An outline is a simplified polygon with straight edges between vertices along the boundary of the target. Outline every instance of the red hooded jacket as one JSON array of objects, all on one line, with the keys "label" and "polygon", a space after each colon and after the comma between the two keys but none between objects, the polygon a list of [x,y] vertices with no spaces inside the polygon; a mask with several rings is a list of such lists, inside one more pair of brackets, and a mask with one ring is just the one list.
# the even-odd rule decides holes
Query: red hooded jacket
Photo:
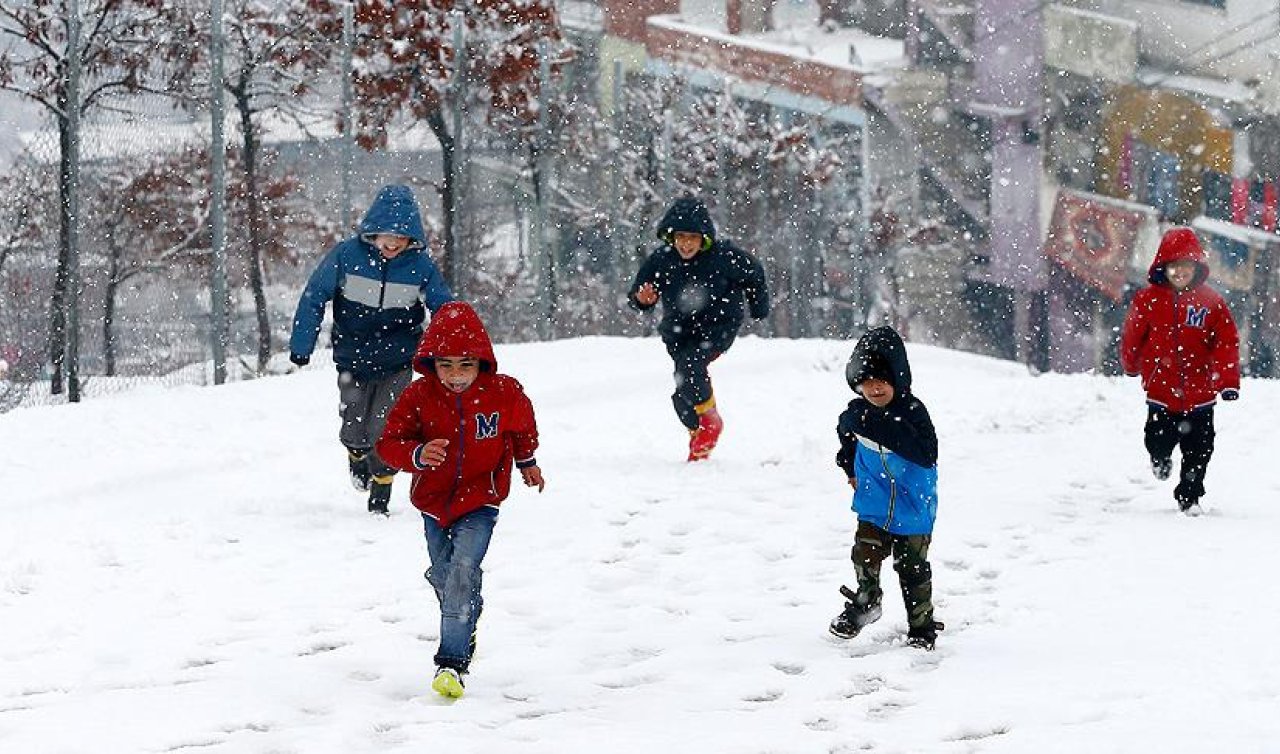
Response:
[{"label": "red hooded jacket", "polygon": [[[1239,389],[1240,379],[1238,331],[1224,299],[1205,283],[1209,273],[1199,241],[1192,229],[1181,227],[1167,231],[1148,272],[1150,284],[1136,294],[1125,320],[1120,346],[1120,364],[1127,375],[1140,375],[1149,401],[1175,412],[1185,412],[1214,403],[1220,390]],[[1191,284],[1182,291],[1174,290],[1165,277],[1165,265],[1181,258],[1196,262],[1196,272]]]},{"label": "red hooded jacket", "polygon": [[[446,527],[481,506],[497,506],[509,495],[512,465],[533,466],[538,436],[532,404],[515,378],[496,373],[497,364],[489,336],[475,311],[465,302],[451,302],[443,305],[433,316],[416,352],[412,367],[423,376],[410,384],[402,393],[391,412],[375,451],[388,465],[413,474],[410,496],[414,506]],[[480,375],[462,394],[449,391],[435,374],[434,357],[474,357],[480,361]],[[446,460],[434,469],[421,463],[421,450],[428,441],[441,438],[448,439]]]}]

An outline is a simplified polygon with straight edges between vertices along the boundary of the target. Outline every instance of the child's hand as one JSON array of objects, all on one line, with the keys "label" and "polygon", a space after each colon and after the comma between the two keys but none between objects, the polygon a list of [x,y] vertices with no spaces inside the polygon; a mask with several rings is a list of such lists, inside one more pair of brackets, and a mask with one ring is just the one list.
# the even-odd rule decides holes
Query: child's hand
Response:
[{"label": "child's hand", "polygon": [[446,448],[450,440],[441,438],[430,441],[422,446],[420,453],[420,462],[429,468],[434,469],[444,462],[447,456]]},{"label": "child's hand", "polygon": [[849,477],[848,480],[849,485],[856,491],[857,487],[857,481],[856,477]]},{"label": "child's hand", "polygon": [[646,283],[637,290],[635,296],[636,300],[642,305],[647,306],[654,304],[658,299],[658,293],[652,283]]},{"label": "child's hand", "polygon": [[537,487],[540,494],[546,485],[539,466],[530,466],[530,467],[519,469],[525,485],[529,487]]}]

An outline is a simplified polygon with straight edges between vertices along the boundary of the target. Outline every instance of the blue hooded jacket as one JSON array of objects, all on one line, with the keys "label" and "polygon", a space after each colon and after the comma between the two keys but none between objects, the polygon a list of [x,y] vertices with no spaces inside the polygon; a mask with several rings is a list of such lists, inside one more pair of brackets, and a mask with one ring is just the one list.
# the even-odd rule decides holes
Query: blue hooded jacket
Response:
[{"label": "blue hooded jacket", "polygon": [[[332,346],[336,368],[362,379],[375,378],[409,367],[422,334],[427,307],[433,312],[454,298],[426,250],[427,238],[414,195],[408,187],[396,185],[383,187],[361,222],[358,234],[334,246],[315,269],[298,303],[290,343],[291,355],[309,357],[315,348],[327,303],[333,301]],[[377,234],[395,234],[412,239],[408,247],[393,259],[386,260],[371,242]]]},{"label": "blue hooded jacket", "polygon": [[935,429],[924,404],[911,393],[911,372],[903,342],[891,327],[878,327],[867,332],[859,341],[846,369],[846,379],[855,391],[868,378],[882,379],[894,386],[894,398],[882,409],[861,396],[854,399],[840,416],[837,429],[841,447],[836,460],[849,478],[858,480],[852,505],[859,518],[895,535],[920,535],[932,533],[937,511],[937,465],[938,447]]}]

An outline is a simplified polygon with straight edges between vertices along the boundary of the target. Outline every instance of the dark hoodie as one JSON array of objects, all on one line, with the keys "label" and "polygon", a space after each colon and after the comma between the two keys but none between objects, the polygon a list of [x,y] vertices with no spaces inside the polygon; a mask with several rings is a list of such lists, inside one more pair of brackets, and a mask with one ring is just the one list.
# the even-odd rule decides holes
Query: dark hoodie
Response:
[{"label": "dark hoodie", "polygon": [[[453,297],[426,249],[427,238],[412,190],[403,186],[384,186],[363,218],[358,234],[332,247],[312,274],[297,306],[289,350],[296,356],[309,357],[315,348],[328,302],[333,301],[333,358],[338,369],[362,379],[376,378],[408,367],[420,338],[427,307],[434,311]],[[393,259],[386,261],[370,241],[380,232],[410,237],[410,246]]]},{"label": "dark hoodie", "polygon": [[[388,465],[413,474],[410,496],[414,506],[446,527],[463,516],[483,506],[497,507],[509,494],[512,465],[532,466],[539,438],[532,405],[516,379],[499,373],[491,342],[476,312],[466,303],[454,302],[443,305],[432,319],[413,359],[414,369],[423,376],[410,384],[394,405],[375,451]],[[434,370],[435,357],[476,357],[481,363],[480,375],[464,392],[455,394],[441,383]],[[434,469],[421,463],[421,449],[428,441],[442,438],[449,440],[446,460]]]},{"label": "dark hoodie", "polygon": [[924,404],[911,393],[911,373],[902,339],[891,327],[879,327],[869,331],[860,339],[846,368],[846,379],[856,392],[867,378],[883,379],[894,386],[894,397],[884,408],[877,407],[862,397],[855,398],[840,416],[837,429],[840,447],[836,462],[849,478],[858,480],[853,505],[859,518],[894,534],[915,535],[931,533],[937,510],[937,469],[938,445],[934,427]]},{"label": "dark hoodie", "polygon": [[[653,284],[663,306],[663,315],[658,329],[665,343],[672,344],[693,339],[715,342],[731,339],[740,327],[744,317],[744,300],[751,316],[757,320],[769,314],[770,302],[764,269],[754,257],[716,236],[716,229],[705,206],[691,195],[677,200],[666,212],[657,227],[657,235],[663,242],[642,265],[628,294],[629,303],[638,310],[645,311],[651,308],[638,302],[634,296],[644,284]],[[690,260],[683,260],[672,244],[675,232],[700,233],[704,238],[702,250]]]},{"label": "dark hoodie", "polygon": [[846,367],[846,378],[853,391],[860,393],[860,384],[868,378],[884,379],[894,387],[894,398],[885,408],[878,408],[861,396],[852,400],[840,418],[838,429],[843,450],[836,463],[851,473],[853,436],[865,437],[888,448],[920,466],[931,467],[936,464],[938,451],[936,435],[925,405],[911,393],[912,377],[904,343],[892,327],[884,326],[871,329],[860,338]]},{"label": "dark hoodie", "polygon": [[[1206,283],[1209,272],[1199,240],[1191,228],[1177,227],[1166,232],[1148,272],[1149,285],[1137,292],[1126,316],[1120,343],[1120,363],[1126,374],[1141,375],[1148,401],[1174,412],[1187,412],[1213,404],[1219,391],[1240,388],[1238,331],[1224,299]],[[1176,290],[1169,284],[1165,273],[1168,263],[1182,259],[1194,261],[1196,268],[1195,276],[1186,290]]]}]

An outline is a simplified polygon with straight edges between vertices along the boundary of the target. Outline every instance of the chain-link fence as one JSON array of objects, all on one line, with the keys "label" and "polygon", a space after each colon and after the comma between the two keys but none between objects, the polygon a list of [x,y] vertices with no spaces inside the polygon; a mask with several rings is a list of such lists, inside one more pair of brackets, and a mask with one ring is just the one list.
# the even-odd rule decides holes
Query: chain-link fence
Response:
[{"label": "chain-link fence", "polygon": [[[671,200],[688,191],[705,200],[724,235],[758,256],[766,266],[776,306],[768,321],[750,326],[759,335],[803,336],[846,335],[864,323],[871,296],[861,260],[865,238],[859,126],[740,97],[731,81],[692,84],[677,72],[602,71],[593,34],[574,34],[571,55],[543,56],[533,119],[496,121],[486,106],[493,93],[453,81],[445,101],[457,169],[447,173],[441,144],[425,122],[402,119],[386,126],[386,137],[376,150],[355,149],[349,164],[336,86],[307,91],[308,108],[266,107],[243,118],[232,97],[227,129],[228,379],[242,379],[281,370],[297,295],[322,253],[352,229],[340,223],[348,206],[354,223],[382,184],[412,185],[434,232],[433,256],[454,274],[454,292],[477,306],[497,340],[524,340],[597,334],[644,335],[654,324],[626,307],[626,291],[640,262],[656,243],[654,225]],[[210,291],[210,133],[206,88],[177,101],[173,93],[119,96],[106,107],[87,108],[74,139],[78,148],[78,265],[76,357],[84,394],[89,397],[141,384],[212,383],[213,310]],[[61,213],[68,134],[57,113],[46,109],[43,123],[23,129],[20,147],[0,169],[0,408],[65,401],[56,368],[67,345],[52,338],[64,243]],[[443,264],[443,195],[447,184],[456,199],[453,264]],[[340,45],[315,65],[338,70],[344,60]],[[0,91],[0,101],[15,102],[16,95]]]}]

